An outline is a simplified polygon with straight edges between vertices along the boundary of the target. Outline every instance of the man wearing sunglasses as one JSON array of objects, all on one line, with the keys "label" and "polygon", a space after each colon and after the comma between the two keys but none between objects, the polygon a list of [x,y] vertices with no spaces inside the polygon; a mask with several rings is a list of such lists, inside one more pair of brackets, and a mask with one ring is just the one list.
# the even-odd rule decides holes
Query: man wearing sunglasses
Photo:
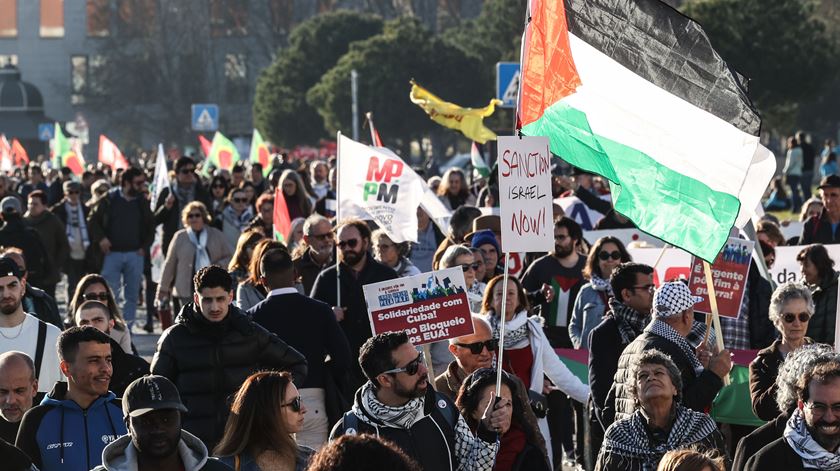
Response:
[{"label": "man wearing sunglasses", "polygon": [[331,440],[346,434],[371,433],[391,441],[420,464],[421,469],[428,471],[455,470],[492,470],[498,450],[497,432],[510,426],[512,408],[507,407],[509,401],[503,398],[497,402],[491,398],[485,410],[475,435],[449,398],[429,387],[427,370],[422,353],[418,352],[404,332],[388,332],[371,337],[361,348],[359,359],[368,381],[357,391],[353,407],[334,427],[331,434]]},{"label": "man wearing sunglasses", "polygon": [[311,293],[312,288],[319,273],[333,261],[335,246],[335,238],[330,220],[319,214],[312,214],[306,218],[303,228],[304,251],[300,252],[295,251],[296,255],[293,260],[296,274],[301,280],[305,294]]},{"label": "man wearing sunglasses", "polygon": [[176,232],[182,228],[181,215],[183,208],[192,201],[200,201],[208,208],[212,207],[210,201],[210,194],[199,181],[195,173],[196,165],[192,158],[183,155],[176,161],[175,166],[176,177],[171,186],[162,190],[159,195],[155,205],[155,224],[163,224],[162,251],[166,253],[170,242]]},{"label": "man wearing sunglasses", "polygon": [[[392,269],[376,261],[369,253],[371,245],[371,231],[364,221],[357,219],[346,219],[337,227],[337,251],[340,273],[341,305],[337,303],[337,288],[340,282],[337,278],[335,264],[325,268],[317,277],[312,288],[311,297],[326,303],[331,306],[349,342],[352,354],[357,357],[361,346],[372,334],[362,287],[367,284],[395,279],[398,275]],[[361,369],[354,367],[355,373],[351,387],[356,390],[366,379]]]},{"label": "man wearing sunglasses", "polygon": [[468,335],[450,339],[448,347],[455,359],[448,366],[445,372],[435,378],[435,389],[454,401],[465,378],[477,369],[492,367],[495,354],[498,349],[498,340],[492,339],[492,330],[483,316],[473,314],[472,319],[475,333]]}]

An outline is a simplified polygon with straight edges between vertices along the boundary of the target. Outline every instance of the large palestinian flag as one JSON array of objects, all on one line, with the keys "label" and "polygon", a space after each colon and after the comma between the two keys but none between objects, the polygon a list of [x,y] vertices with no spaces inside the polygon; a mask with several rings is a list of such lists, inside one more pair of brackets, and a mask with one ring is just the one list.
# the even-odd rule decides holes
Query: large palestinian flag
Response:
[{"label": "large palestinian flag", "polygon": [[748,221],[775,171],[775,158],[759,143],[760,117],[748,97],[743,79],[731,70],[712,47],[701,26],[658,0],[531,0],[531,20],[524,35],[519,112],[522,134],[548,136],[552,152],[574,165],[607,177],[612,183],[615,209],[631,219],[640,229],[711,262],[726,242],[732,224],[743,225]]}]

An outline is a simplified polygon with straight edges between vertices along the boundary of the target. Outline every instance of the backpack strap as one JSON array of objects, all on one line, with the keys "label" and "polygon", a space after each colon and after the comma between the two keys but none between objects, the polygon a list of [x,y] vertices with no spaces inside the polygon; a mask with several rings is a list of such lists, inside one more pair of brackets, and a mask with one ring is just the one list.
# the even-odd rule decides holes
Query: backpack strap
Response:
[{"label": "backpack strap", "polygon": [[38,331],[36,352],[34,361],[35,369],[35,374],[37,380],[39,378],[45,347],[46,336],[47,332],[47,327],[46,323],[38,319]]}]

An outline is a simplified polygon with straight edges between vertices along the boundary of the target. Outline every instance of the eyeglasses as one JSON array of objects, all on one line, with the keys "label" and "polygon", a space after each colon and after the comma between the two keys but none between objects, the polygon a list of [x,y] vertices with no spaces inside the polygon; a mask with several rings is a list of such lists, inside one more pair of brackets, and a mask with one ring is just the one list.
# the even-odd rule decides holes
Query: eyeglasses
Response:
[{"label": "eyeglasses", "polygon": [[342,251],[345,247],[349,247],[350,249],[354,249],[357,245],[359,243],[359,239],[349,239],[345,241],[339,241],[337,245]]},{"label": "eyeglasses", "polygon": [[195,173],[195,168],[184,168],[179,171],[180,174],[192,174],[194,171]]},{"label": "eyeglasses", "polygon": [[85,293],[83,296],[84,299],[89,301],[92,300],[106,301],[110,298],[109,297],[107,292],[102,292],[98,293],[94,292],[89,292],[91,293]]},{"label": "eyeglasses", "polygon": [[382,372],[381,374],[394,374],[398,373],[403,372],[410,376],[417,374],[421,363],[424,361],[424,356],[423,352],[420,352],[417,357],[402,368],[396,368]]},{"label": "eyeglasses", "polygon": [[831,405],[828,405],[820,403],[805,403],[805,407],[809,409],[816,414],[822,416],[830,409],[833,415],[837,415],[840,416],[840,403],[836,403]]},{"label": "eyeglasses", "polygon": [[247,203],[248,199],[246,198],[234,198],[233,197],[232,202],[237,203]]},{"label": "eyeglasses", "polygon": [[66,192],[65,193],[65,194],[70,195],[78,195],[80,192],[76,190],[70,190]]},{"label": "eyeglasses", "polygon": [[631,287],[631,288],[636,289],[641,289],[646,290],[652,293],[655,291],[655,285],[653,284],[647,284],[645,285],[636,285]]},{"label": "eyeglasses", "polygon": [[811,316],[808,312],[802,312],[797,314],[793,313],[783,313],[782,318],[785,323],[792,323],[798,318],[800,322],[805,323],[810,320]]},{"label": "eyeglasses", "polygon": [[477,271],[480,267],[481,266],[477,263],[474,263],[470,264],[462,264],[460,265],[464,272],[468,271],[469,270]]},{"label": "eyeglasses", "polygon": [[616,250],[611,252],[603,251],[599,252],[598,257],[601,261],[606,261],[610,259],[611,258],[615,260],[619,260],[623,257],[622,256],[621,252]]},{"label": "eyeglasses", "polygon": [[216,189],[224,189],[225,187],[225,185],[223,184],[215,184],[211,186],[213,187],[211,188]]},{"label": "eyeglasses", "polygon": [[188,220],[189,219],[193,219],[202,218],[202,214],[200,213],[191,213],[187,215]]},{"label": "eyeglasses", "polygon": [[377,249],[381,251],[382,250],[386,250],[394,247],[394,245],[392,244],[377,244]]},{"label": "eyeglasses", "polygon": [[281,407],[289,407],[295,412],[300,412],[302,408],[302,403],[301,398],[298,394],[293,400],[288,403],[284,404],[281,404]]},{"label": "eyeglasses", "polygon": [[455,343],[456,346],[469,349],[472,354],[478,354],[482,353],[483,349],[487,348],[488,352],[494,352],[498,350],[498,339],[490,339],[490,340],[471,343],[466,344],[460,343]]}]

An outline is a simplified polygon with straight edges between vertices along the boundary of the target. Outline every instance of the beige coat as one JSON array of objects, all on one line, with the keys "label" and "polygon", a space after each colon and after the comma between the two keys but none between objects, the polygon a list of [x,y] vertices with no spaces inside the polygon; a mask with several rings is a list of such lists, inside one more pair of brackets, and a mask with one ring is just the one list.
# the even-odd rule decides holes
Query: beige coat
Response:
[{"label": "beige coat", "polygon": [[[172,295],[183,298],[191,298],[193,294],[193,285],[192,281],[194,273],[195,247],[190,241],[186,229],[180,229],[173,237],[166,256],[159,286],[159,293],[165,294],[170,292],[170,287],[174,287]],[[217,229],[209,226],[204,226],[207,231],[207,251],[212,263],[226,268],[232,254],[225,237],[223,233]]]}]

